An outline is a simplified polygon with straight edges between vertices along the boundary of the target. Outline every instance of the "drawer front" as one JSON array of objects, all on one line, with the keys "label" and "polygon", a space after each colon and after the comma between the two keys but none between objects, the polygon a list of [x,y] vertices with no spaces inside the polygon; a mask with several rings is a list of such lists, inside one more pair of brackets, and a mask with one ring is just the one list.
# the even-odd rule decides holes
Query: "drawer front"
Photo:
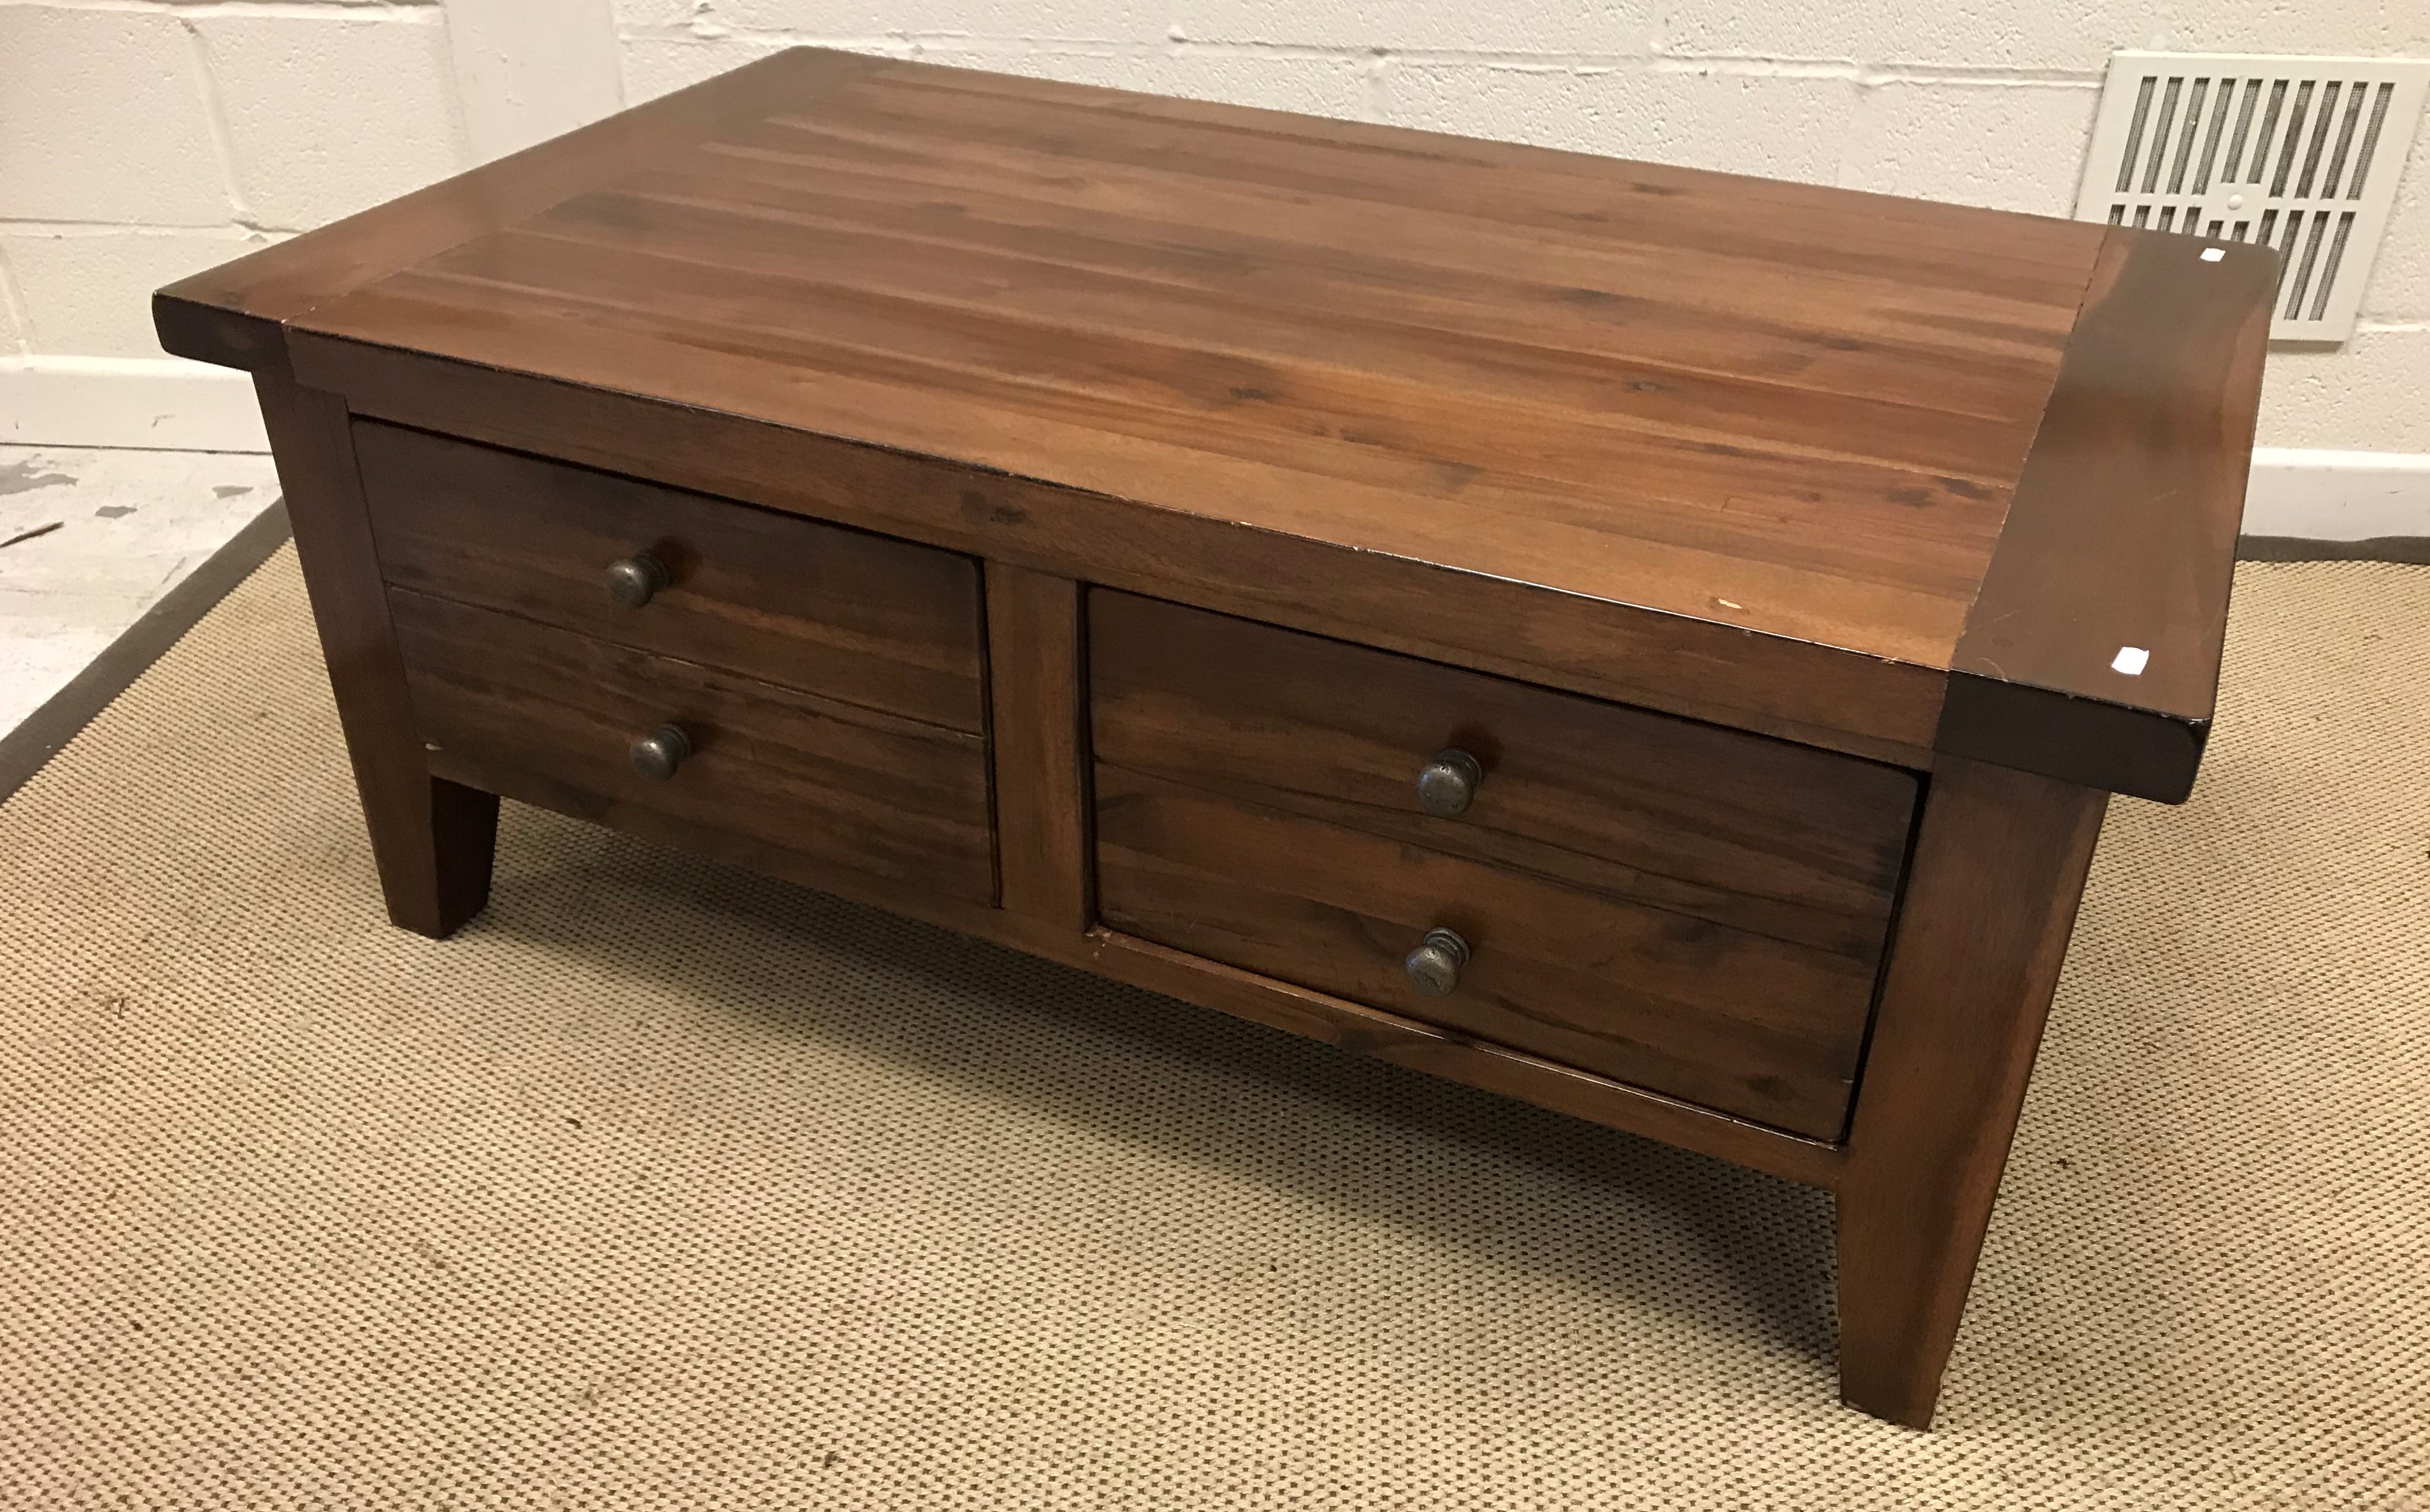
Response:
[{"label": "drawer front", "polygon": [[[976,563],[959,555],[674,489],[369,421],[356,421],[352,430],[383,574],[392,586],[510,613],[586,635],[974,734],[985,729],[980,598]],[[636,607],[620,606],[606,586],[609,564],[646,553],[665,567],[668,582]]]},{"label": "drawer front", "polygon": [[[1096,590],[1090,597],[1090,657],[1100,911],[1108,924],[1170,946],[1451,1028],[1802,1135],[1833,1139],[1841,1133],[1918,795],[1917,779],[1896,769],[1125,594]],[[1422,996],[1404,972],[1404,957],[1435,927],[1456,931],[1473,952],[1450,994]],[[1455,817],[1429,812],[1419,797],[1419,771],[1446,748],[1469,752],[1482,779]]]},{"label": "drawer front", "polygon": [[[412,591],[391,589],[391,611],[423,737],[460,771],[524,773],[582,796],[585,815],[613,824],[621,807],[636,807],[744,837],[810,859],[977,904],[993,902],[993,860],[984,739]],[[672,723],[692,747],[663,781],[642,776],[633,765],[632,743]]]}]

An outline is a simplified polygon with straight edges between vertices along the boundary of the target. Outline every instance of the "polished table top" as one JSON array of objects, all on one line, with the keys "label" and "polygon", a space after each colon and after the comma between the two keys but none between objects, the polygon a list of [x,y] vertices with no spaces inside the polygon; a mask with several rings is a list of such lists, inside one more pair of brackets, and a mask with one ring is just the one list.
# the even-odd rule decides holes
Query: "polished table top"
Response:
[{"label": "polished table top", "polygon": [[1126,502],[1664,616],[1676,652],[1728,662],[1756,636],[1817,646],[1852,730],[1899,748],[1951,750],[2157,798],[2190,780],[2209,717],[2273,264],[2267,252],[2089,224],[804,49],[776,58],[177,286],[161,319],[190,355],[241,362],[286,330],[553,379],[977,467]]}]

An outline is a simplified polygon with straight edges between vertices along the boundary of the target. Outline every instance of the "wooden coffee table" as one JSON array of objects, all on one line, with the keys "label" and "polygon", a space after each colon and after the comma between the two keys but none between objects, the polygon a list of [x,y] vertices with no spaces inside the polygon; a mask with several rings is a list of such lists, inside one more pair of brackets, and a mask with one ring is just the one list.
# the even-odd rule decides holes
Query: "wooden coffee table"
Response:
[{"label": "wooden coffee table", "polygon": [[2264,249],[802,49],[784,54],[170,288],[156,307],[168,349],[255,374],[393,921],[443,936],[485,902],[498,794],[550,806],[1205,1005],[1835,1191],[1844,1399],[1898,1422],[1929,1422],[2109,792],[2183,800],[2210,721],[2275,267]]}]

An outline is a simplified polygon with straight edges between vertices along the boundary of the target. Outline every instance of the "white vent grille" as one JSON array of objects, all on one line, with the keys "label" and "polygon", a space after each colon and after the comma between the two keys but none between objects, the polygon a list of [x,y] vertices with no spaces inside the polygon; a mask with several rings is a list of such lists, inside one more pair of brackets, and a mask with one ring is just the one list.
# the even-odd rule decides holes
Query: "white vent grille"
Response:
[{"label": "white vent grille", "polygon": [[2280,278],[2272,338],[2328,342],[2349,337],[2430,81],[2430,61],[2121,53],[2111,59],[2075,212],[2077,218],[2272,246],[2280,255]]}]

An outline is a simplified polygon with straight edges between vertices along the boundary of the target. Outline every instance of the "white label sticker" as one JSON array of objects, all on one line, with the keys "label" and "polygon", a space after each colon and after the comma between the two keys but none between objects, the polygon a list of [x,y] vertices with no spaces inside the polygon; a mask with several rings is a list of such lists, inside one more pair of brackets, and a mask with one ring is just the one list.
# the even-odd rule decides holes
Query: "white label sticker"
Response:
[{"label": "white label sticker", "polygon": [[2223,260],[2225,255],[2223,249],[2214,247],[2204,250],[2200,256],[2202,260],[2205,262],[2218,262]]},{"label": "white label sticker", "polygon": [[2149,653],[2146,649],[2133,646],[2122,646],[2110,663],[2114,671],[2129,675],[2140,675],[2148,664]]}]

